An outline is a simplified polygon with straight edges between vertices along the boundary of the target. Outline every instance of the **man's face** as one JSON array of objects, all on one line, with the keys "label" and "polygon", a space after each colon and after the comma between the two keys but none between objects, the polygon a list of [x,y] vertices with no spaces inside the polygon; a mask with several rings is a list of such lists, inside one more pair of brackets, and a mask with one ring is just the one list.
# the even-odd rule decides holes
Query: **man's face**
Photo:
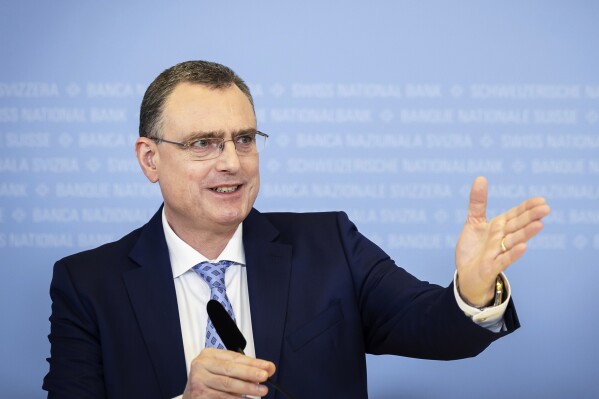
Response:
[{"label": "man's face", "polygon": [[[233,142],[225,142],[224,150],[217,158],[206,160],[196,160],[188,151],[167,143],[158,143],[155,158],[158,179],[165,204],[166,216],[175,232],[182,229],[188,234],[195,232],[224,233],[232,230],[246,218],[254,203],[259,190],[259,159],[257,154],[240,156],[236,152]],[[240,132],[256,128],[256,119],[248,98],[234,85],[224,89],[211,89],[201,85],[181,82],[167,98],[163,112],[162,139],[186,143],[192,138],[207,137],[221,137],[228,141]]]}]

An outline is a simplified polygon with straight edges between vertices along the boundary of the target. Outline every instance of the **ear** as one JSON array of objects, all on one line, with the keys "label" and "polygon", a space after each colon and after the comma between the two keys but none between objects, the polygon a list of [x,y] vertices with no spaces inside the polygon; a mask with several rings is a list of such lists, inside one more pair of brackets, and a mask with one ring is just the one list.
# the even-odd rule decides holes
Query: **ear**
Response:
[{"label": "ear", "polygon": [[140,137],[135,144],[135,149],[137,158],[142,170],[145,175],[152,183],[156,183],[159,179],[157,166],[159,163],[159,156],[157,150],[156,143],[152,140],[146,137]]}]

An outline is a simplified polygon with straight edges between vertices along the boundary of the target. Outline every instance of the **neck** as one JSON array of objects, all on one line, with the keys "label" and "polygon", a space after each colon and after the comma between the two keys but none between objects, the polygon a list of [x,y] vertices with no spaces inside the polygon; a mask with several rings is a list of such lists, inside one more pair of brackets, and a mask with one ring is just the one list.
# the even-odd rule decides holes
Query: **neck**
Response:
[{"label": "neck", "polygon": [[238,226],[228,227],[220,226],[219,230],[205,229],[200,230],[184,225],[174,223],[169,219],[167,213],[167,221],[174,232],[178,237],[205,257],[210,260],[216,259],[222,252],[236,231]]},{"label": "neck", "polygon": [[173,229],[180,238],[205,257],[210,260],[216,259],[222,252],[232,237],[235,231],[234,229],[230,234],[216,236],[213,234],[202,235],[197,233],[191,235],[181,234],[177,231]]}]

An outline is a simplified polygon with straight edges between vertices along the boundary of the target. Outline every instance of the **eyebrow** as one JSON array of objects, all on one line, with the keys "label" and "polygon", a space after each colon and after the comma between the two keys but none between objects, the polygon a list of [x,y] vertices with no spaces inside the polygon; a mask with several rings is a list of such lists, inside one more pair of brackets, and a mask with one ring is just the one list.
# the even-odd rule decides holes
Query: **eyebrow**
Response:
[{"label": "eyebrow", "polygon": [[[222,138],[226,136],[226,133],[223,131],[195,131],[188,134],[183,142],[190,142],[198,139],[205,138]],[[235,131],[231,133],[231,137],[236,137],[251,134],[256,134],[257,130],[256,128],[245,128],[247,129],[242,129]]]}]

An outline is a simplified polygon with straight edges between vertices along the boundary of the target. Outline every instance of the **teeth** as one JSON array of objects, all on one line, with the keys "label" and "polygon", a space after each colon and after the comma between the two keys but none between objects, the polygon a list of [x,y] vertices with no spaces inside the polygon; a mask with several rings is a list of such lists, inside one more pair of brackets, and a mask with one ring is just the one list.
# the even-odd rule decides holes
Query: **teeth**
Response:
[{"label": "teeth", "polygon": [[228,193],[237,190],[238,186],[231,186],[227,187],[217,187],[213,189],[215,191],[221,193]]}]

